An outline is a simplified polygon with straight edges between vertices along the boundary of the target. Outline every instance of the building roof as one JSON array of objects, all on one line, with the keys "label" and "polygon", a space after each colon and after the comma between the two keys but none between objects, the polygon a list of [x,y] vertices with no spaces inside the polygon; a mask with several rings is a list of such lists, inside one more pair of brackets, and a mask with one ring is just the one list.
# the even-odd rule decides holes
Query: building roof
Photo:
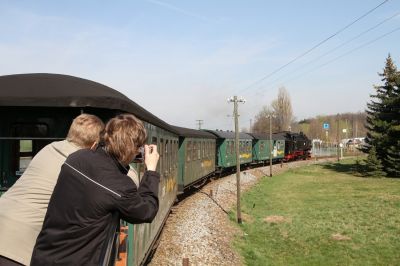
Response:
[{"label": "building roof", "polygon": [[0,76],[0,106],[17,106],[40,107],[74,107],[81,108],[90,107],[97,108],[112,109],[130,113],[145,121],[170,131],[174,132],[171,126],[128,98],[123,94],[105,85],[89,80],[72,76],[59,74],[37,73],[31,74],[20,74]]},{"label": "building roof", "polygon": [[188,137],[201,138],[215,139],[218,138],[214,135],[208,132],[202,130],[198,130],[187,128],[180,127],[176,126],[172,126],[174,129],[178,134],[180,136]]},{"label": "building roof", "polygon": [[[206,131],[211,133],[218,137],[218,138],[229,139],[235,139],[235,132],[231,131],[210,130],[206,130]],[[253,137],[248,134],[244,133],[239,133],[239,139],[253,139]]]}]

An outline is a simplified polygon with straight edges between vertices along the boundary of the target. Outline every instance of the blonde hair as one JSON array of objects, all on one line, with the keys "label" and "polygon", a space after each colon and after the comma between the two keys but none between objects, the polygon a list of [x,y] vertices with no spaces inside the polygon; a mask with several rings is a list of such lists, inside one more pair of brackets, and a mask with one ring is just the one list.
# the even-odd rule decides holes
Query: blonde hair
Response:
[{"label": "blonde hair", "polygon": [[86,114],[81,114],[74,119],[71,125],[66,139],[69,141],[74,143],[80,147],[85,148],[90,148],[95,142],[99,142],[101,132],[104,128],[104,124],[101,119],[94,115]]},{"label": "blonde hair", "polygon": [[143,146],[145,143],[147,138],[147,134],[142,121],[137,118],[131,114],[122,114],[115,117],[108,121],[105,127],[103,138],[104,143],[106,148],[108,152],[117,158],[122,164],[127,165],[133,160],[133,156],[137,153],[139,147]]}]

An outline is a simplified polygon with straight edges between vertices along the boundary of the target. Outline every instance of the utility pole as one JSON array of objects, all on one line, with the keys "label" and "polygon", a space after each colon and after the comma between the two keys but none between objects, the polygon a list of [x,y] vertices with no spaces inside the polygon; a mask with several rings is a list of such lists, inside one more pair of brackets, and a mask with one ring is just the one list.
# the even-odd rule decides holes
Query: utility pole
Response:
[{"label": "utility pole", "polygon": [[249,132],[252,133],[252,119],[250,119],[250,127]]},{"label": "utility pole", "polygon": [[272,177],[272,158],[273,154],[272,149],[272,141],[273,143],[272,136],[272,114],[270,114],[268,115],[269,119],[269,130],[270,128],[269,133],[270,139],[269,148],[270,152],[269,156],[270,160],[270,177]]},{"label": "utility pole", "polygon": [[239,139],[239,133],[238,112],[238,102],[246,103],[245,102],[245,100],[241,98],[239,99],[235,96],[228,99],[228,102],[233,102],[234,104],[234,109],[235,129],[235,140],[236,160],[236,169],[237,189],[237,221],[240,225],[242,222],[241,214],[240,201],[240,166]]},{"label": "utility pole", "polygon": [[340,133],[339,122],[339,114],[337,114],[337,161],[340,161],[340,150],[339,139],[340,135],[339,131]]},{"label": "utility pole", "polygon": [[358,124],[356,120],[355,125],[355,136],[357,139],[358,135]]},{"label": "utility pole", "polygon": [[198,124],[198,128],[200,131],[201,128],[202,123],[203,125],[203,120],[196,120]]}]

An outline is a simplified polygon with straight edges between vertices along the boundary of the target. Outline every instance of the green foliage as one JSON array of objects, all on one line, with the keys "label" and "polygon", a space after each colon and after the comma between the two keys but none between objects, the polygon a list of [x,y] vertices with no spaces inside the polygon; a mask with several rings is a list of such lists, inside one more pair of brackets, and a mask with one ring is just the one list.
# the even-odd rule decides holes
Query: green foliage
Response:
[{"label": "green foliage", "polygon": [[376,154],[376,150],[374,146],[373,145],[369,152],[369,154],[366,160],[366,167],[365,176],[374,177],[381,177],[386,176],[386,174],[383,170],[383,166],[380,159],[377,158]]},{"label": "green foliage", "polygon": [[[265,179],[242,196],[242,210],[244,222],[240,227],[243,232],[236,240],[235,245],[243,256],[245,265],[398,265],[400,260],[400,242],[398,238],[400,230],[400,179],[382,179],[362,178],[353,175],[354,161],[343,160],[339,163],[323,164],[294,169],[272,178]],[[281,216],[284,220],[273,222],[267,222],[266,217]]]},{"label": "green foliage", "polygon": [[373,157],[367,165],[374,171],[382,171],[375,167],[381,162],[385,171],[391,176],[400,177],[400,91],[399,87],[400,83],[400,73],[394,63],[390,55],[389,55],[386,61],[386,64],[382,74],[378,74],[382,77],[383,85],[375,87],[377,93],[371,96],[372,100],[367,105],[368,109],[366,110],[367,116],[367,123],[366,127],[368,130],[366,141],[367,145],[364,146],[363,151],[370,154],[370,149],[375,149],[376,161]]}]

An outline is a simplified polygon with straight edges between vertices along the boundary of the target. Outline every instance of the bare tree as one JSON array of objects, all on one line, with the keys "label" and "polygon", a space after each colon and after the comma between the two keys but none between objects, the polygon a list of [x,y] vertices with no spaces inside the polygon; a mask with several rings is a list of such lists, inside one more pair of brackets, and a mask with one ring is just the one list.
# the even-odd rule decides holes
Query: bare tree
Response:
[{"label": "bare tree", "polygon": [[[363,112],[359,112],[357,113],[345,113],[337,115],[320,115],[313,118],[309,118],[298,122],[299,130],[304,132],[309,138],[316,138],[325,140],[330,142],[334,142],[337,138],[337,132],[339,132],[339,139],[348,138],[361,137],[366,136],[366,127],[365,129],[366,114]],[[329,126],[329,130],[323,129],[323,124],[328,122]],[[344,128],[347,131],[343,131]]]},{"label": "bare tree", "polygon": [[271,103],[271,105],[274,111],[274,113],[276,117],[276,122],[278,126],[278,131],[283,131],[290,130],[290,128],[293,116],[292,107],[290,97],[287,91],[284,87],[280,87],[278,95],[278,98]]},{"label": "bare tree", "polygon": [[[269,132],[269,115],[271,115],[275,116],[275,115],[271,107],[267,106],[264,106],[262,110],[257,114],[254,120],[255,121],[252,127],[252,132],[257,133],[265,133]],[[272,131],[276,132],[278,130],[276,120],[276,118],[273,118],[272,127]]]}]

